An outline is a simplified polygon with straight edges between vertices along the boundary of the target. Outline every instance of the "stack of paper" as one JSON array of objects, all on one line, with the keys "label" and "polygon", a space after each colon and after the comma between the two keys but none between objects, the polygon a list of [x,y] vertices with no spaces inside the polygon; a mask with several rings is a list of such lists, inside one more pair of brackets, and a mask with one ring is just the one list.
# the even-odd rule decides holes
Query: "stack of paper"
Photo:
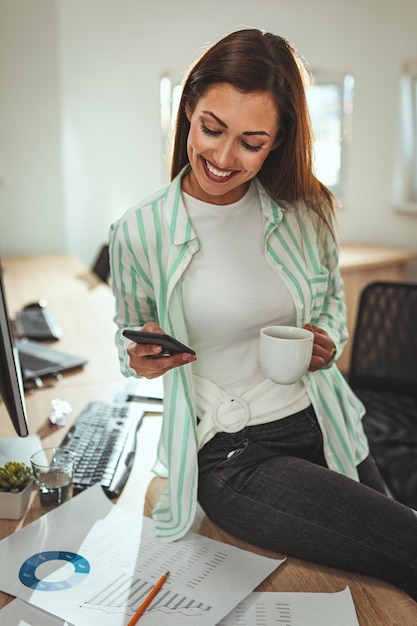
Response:
[{"label": "stack of paper", "polygon": [[263,580],[283,562],[264,557],[191,533],[183,539],[173,543],[160,543],[155,539],[152,521],[109,503],[100,486],[96,485],[0,542],[0,562],[9,564],[0,572],[0,589],[77,626],[125,626],[163,572],[170,570],[170,577],[141,620],[141,624],[184,624],[184,620],[193,625],[214,626],[256,587]]},{"label": "stack of paper", "polygon": [[296,626],[358,626],[350,590],[332,594],[251,593],[257,586],[281,564],[282,560],[268,558],[191,533],[175,543],[160,543],[155,539],[152,521],[110,503],[98,484],[19,531],[0,541],[0,562],[8,564],[0,573],[0,589],[19,598],[0,611],[0,622],[13,626],[125,626],[161,575],[169,569],[170,576],[139,621],[141,625],[194,626],[268,626],[273,623]]}]

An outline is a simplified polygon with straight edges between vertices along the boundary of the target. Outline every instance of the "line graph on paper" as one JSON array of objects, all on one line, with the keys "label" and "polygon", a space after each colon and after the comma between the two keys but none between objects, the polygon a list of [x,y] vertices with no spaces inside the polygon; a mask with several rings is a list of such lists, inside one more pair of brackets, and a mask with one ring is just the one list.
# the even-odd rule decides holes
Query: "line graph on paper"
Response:
[{"label": "line graph on paper", "polygon": [[[92,597],[80,606],[87,611],[104,613],[110,615],[124,615],[131,618],[153,587],[153,584],[138,578],[134,580],[127,574],[122,574]],[[175,615],[176,620],[180,620],[193,626],[197,623],[199,618],[205,617],[212,607],[193,598],[187,597],[164,588],[163,587],[148,608],[145,614],[153,619],[156,624],[161,623],[158,618],[168,615]]]}]

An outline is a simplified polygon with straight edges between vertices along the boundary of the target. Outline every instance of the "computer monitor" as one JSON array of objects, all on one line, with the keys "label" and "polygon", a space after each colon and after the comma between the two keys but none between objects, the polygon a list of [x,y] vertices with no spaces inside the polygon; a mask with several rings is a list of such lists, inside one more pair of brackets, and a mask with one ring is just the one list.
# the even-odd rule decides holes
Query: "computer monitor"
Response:
[{"label": "computer monitor", "polygon": [[2,277],[2,269],[0,264],[0,395],[5,405],[8,414],[12,422],[17,435],[23,437],[28,435],[28,429],[22,376],[17,349],[15,348],[8,315],[5,294]]}]

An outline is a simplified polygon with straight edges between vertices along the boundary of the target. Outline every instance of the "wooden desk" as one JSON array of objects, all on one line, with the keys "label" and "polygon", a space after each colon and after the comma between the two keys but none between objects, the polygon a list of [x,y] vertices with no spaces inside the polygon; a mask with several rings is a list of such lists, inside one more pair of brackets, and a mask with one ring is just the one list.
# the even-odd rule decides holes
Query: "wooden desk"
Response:
[{"label": "wooden desk", "polygon": [[110,288],[95,275],[77,258],[69,254],[40,254],[42,255],[7,257],[2,257],[3,276],[10,317],[14,317],[15,312],[28,303],[46,298],[50,312],[55,313],[63,329],[63,338],[58,342],[52,342],[52,347],[85,356],[89,361],[81,371],[65,375],[59,386],[59,389],[68,385],[81,384],[89,384],[94,381],[102,382],[106,380],[121,379],[114,338],[115,326],[112,320],[114,313],[114,299]]},{"label": "wooden desk", "polygon": [[[48,424],[47,418],[53,397],[61,397],[72,404],[74,417],[91,399],[110,401],[126,382],[119,372],[116,351],[113,340],[115,327],[112,321],[114,304],[111,290],[92,275],[82,263],[70,255],[40,255],[31,257],[3,258],[4,280],[11,313],[29,301],[44,297],[48,300],[51,311],[55,312],[63,327],[64,338],[56,345],[66,350],[83,354],[89,359],[88,365],[81,371],[65,375],[63,380],[55,385],[30,392],[26,397],[31,433],[41,436],[45,446],[59,444],[69,426],[55,431]],[[348,584],[352,592],[361,626],[405,626],[417,624],[417,604],[404,593],[383,582],[289,558],[287,562],[261,584],[259,589],[266,591],[299,591],[330,592],[344,589]],[[119,501],[120,505],[140,513],[149,514],[164,485],[164,479],[152,479],[151,469],[155,457],[161,417],[147,416],[138,434],[138,452],[132,473]],[[0,539],[37,519],[41,514],[36,495],[33,491],[30,507],[22,520],[0,520]],[[222,541],[251,550],[257,550],[225,534],[207,520],[200,511],[195,521],[193,530]],[[0,405],[0,436],[5,437],[15,434],[4,415],[4,406]],[[11,601],[12,597],[0,592],[0,608]]]},{"label": "wooden desk", "polygon": [[401,281],[407,279],[407,267],[409,263],[417,259],[417,250],[413,251],[389,247],[360,244],[345,243],[341,245],[340,266],[342,277],[344,281],[345,293],[348,315],[348,327],[350,339],[342,355],[337,362],[338,366],[343,372],[347,372],[350,364],[351,346],[355,326],[360,293],[366,283],[373,280],[386,280]]}]

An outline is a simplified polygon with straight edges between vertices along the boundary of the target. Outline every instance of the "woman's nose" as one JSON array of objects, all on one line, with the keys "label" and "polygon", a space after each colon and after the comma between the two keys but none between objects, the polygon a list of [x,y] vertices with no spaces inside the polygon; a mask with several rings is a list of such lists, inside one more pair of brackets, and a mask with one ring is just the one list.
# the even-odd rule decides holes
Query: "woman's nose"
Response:
[{"label": "woman's nose", "polygon": [[231,168],[235,162],[234,145],[232,141],[226,140],[216,147],[217,149],[214,155],[216,163],[219,167],[224,169]]}]

